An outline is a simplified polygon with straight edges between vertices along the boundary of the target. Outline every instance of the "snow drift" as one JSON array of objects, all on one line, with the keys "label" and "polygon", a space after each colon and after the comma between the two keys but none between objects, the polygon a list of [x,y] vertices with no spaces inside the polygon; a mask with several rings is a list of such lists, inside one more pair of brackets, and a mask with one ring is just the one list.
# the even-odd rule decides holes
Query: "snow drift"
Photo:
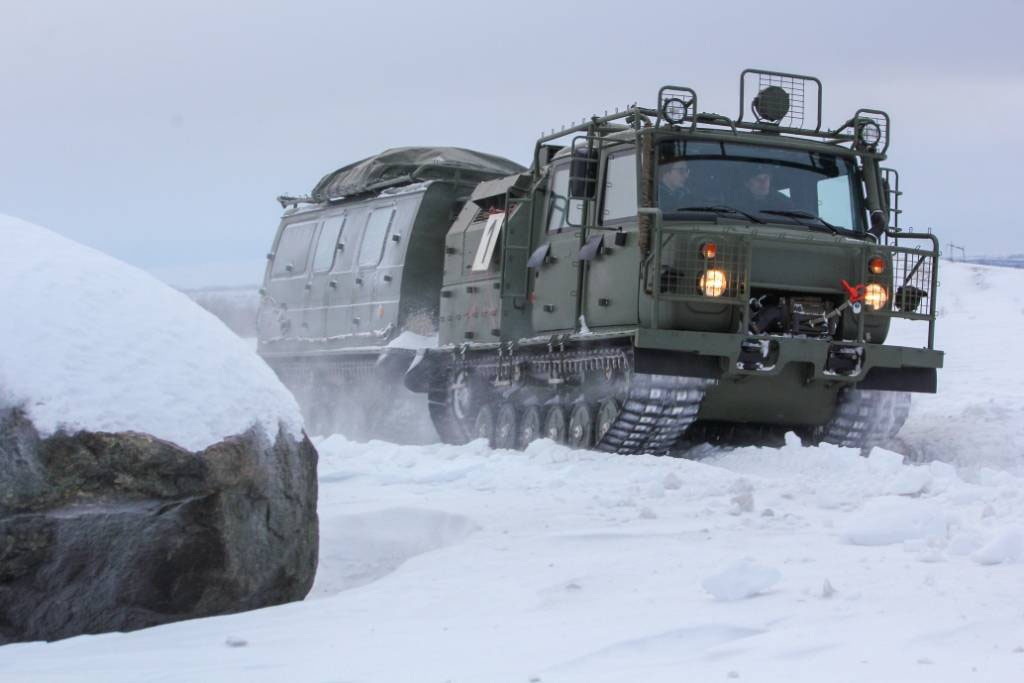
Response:
[{"label": "snow drift", "polygon": [[67,638],[83,634],[132,630],[183,619],[249,610],[303,598],[313,584],[318,550],[316,451],[304,434],[295,402],[265,364],[221,323],[182,295],[135,269],[27,223],[0,216],[0,289],[4,294],[4,313],[0,320],[0,490],[0,643]]}]

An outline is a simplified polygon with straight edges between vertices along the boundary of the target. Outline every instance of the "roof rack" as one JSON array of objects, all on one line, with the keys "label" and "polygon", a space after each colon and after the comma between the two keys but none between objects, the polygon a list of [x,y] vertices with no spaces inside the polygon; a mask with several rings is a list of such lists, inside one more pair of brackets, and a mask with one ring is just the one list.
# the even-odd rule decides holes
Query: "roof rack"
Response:
[{"label": "roof rack", "polygon": [[884,156],[889,147],[891,122],[888,114],[881,110],[861,108],[848,120],[834,130],[822,130],[822,83],[817,77],[758,69],[745,69],[740,76],[740,112],[735,120],[718,113],[699,111],[698,94],[693,88],[677,85],[666,85],[659,89],[656,109],[641,107],[635,104],[614,113],[591,117],[541,136],[537,141],[532,168],[536,177],[548,159],[542,159],[541,150],[555,140],[579,133],[596,138],[632,128],[637,131],[646,127],[696,131],[707,127],[728,129],[733,135],[743,131],[810,138],[836,145],[847,145],[862,153]]}]

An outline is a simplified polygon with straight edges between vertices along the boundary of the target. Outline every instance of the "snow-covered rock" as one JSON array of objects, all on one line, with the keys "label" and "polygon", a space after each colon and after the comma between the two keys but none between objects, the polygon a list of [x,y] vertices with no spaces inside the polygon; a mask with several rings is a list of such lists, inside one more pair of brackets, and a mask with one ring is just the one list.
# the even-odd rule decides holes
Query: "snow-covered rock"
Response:
[{"label": "snow-covered rock", "polygon": [[4,292],[4,315],[0,317],[0,568],[0,641],[55,639],[86,633],[133,629],[187,618],[241,611],[303,598],[312,586],[318,555],[316,451],[304,434],[296,403],[263,362],[222,324],[185,297],[142,272],[27,223],[0,216],[0,291]]},{"label": "snow-covered rock", "polygon": [[275,439],[280,427],[293,437],[301,438],[302,422],[297,403],[260,358],[213,315],[199,309],[186,295],[165,285],[143,271],[35,225],[0,214],[0,288],[4,302],[0,325],[0,392],[9,404],[20,405],[43,436],[58,431],[143,432],[190,450],[199,450],[258,425],[268,439]]}]

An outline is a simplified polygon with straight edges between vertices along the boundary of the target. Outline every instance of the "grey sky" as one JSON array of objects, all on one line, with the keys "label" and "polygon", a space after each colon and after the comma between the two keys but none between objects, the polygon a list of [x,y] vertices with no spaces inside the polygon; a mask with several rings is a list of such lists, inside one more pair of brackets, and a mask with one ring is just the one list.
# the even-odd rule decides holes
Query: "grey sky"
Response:
[{"label": "grey sky", "polygon": [[186,285],[198,282],[191,272],[204,267],[204,283],[256,282],[279,215],[276,194],[308,192],[324,172],[389,147],[420,144],[465,146],[527,162],[540,131],[636,101],[652,107],[660,84],[689,84],[700,93],[701,108],[736,116],[738,72],[749,66],[817,75],[824,83],[825,127],[835,127],[860,106],[884,108],[894,117],[890,163],[902,172],[906,225],[935,228],[945,242],[963,243],[971,254],[1024,252],[1024,224],[1016,207],[1024,189],[1020,168],[1024,135],[1015,120],[1024,109],[1024,55],[1019,36],[1024,4],[1009,0],[979,2],[737,3],[656,2],[520,3],[448,2],[385,3],[291,2],[15,2],[4,0],[0,28],[0,156],[0,211],[25,218]]}]

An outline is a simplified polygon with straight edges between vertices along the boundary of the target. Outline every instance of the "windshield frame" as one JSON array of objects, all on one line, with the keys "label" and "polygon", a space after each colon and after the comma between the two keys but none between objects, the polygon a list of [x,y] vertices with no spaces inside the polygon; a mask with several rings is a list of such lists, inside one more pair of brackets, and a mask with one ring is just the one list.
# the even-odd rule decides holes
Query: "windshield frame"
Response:
[{"label": "windshield frame", "polygon": [[[696,130],[692,131],[664,131],[655,136],[652,147],[654,152],[651,195],[655,205],[660,207],[661,197],[660,179],[663,163],[661,151],[664,144],[693,142],[722,144],[727,146],[760,147],[786,152],[809,153],[833,158],[839,167],[847,171],[831,177],[847,176],[852,226],[838,225],[839,233],[848,236],[863,237],[867,235],[867,201],[860,155],[856,151],[842,147],[783,136],[761,134],[739,135]],[[794,217],[768,214],[755,211],[756,215],[767,223],[813,230],[824,227],[817,217]],[[706,220],[708,216],[720,217],[726,214],[720,211],[667,211],[662,208],[666,216],[683,221]],[[696,198],[688,205],[703,205],[709,203]],[[723,206],[734,209],[745,210],[744,206],[730,206],[726,201]],[[765,156],[765,165],[772,165],[774,160],[769,156]],[[739,160],[750,158],[741,156],[734,163],[753,163]],[[794,210],[806,210],[806,207],[794,207]],[[672,163],[684,159],[678,156]],[[819,211],[813,211],[814,216],[819,216]],[[726,155],[722,159],[727,159],[732,155]]]}]

